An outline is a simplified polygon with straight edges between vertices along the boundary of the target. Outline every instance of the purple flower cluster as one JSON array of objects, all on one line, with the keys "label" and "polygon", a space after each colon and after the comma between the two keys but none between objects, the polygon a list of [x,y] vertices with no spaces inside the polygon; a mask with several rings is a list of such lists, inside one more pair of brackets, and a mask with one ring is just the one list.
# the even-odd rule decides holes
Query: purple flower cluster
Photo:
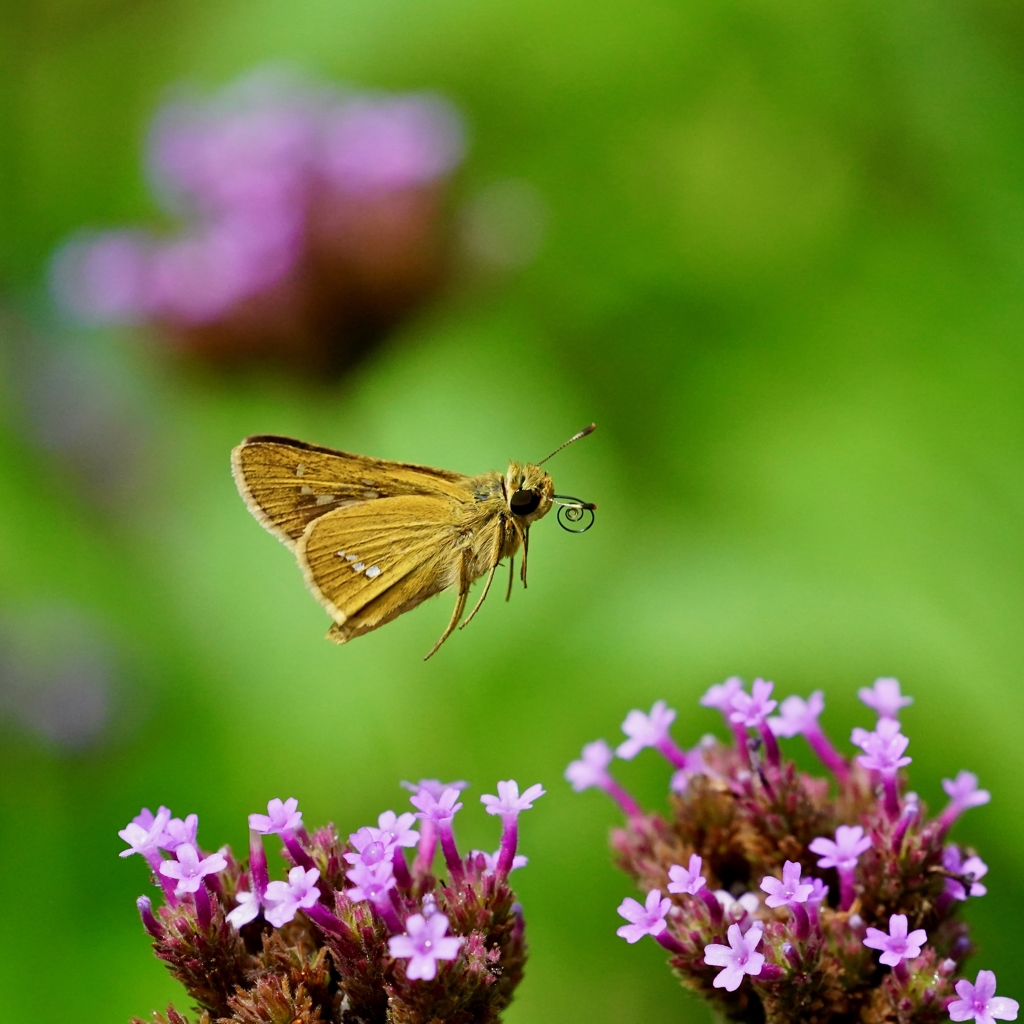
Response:
[{"label": "purple flower cluster", "polygon": [[203,340],[227,346],[232,329],[257,329],[297,343],[319,318],[337,327],[342,310],[318,308],[328,289],[352,312],[378,288],[396,285],[389,298],[401,305],[403,286],[410,286],[399,265],[434,274],[423,262],[436,262],[436,188],[462,160],[464,145],[461,124],[453,108],[437,96],[425,94],[392,95],[346,92],[263,68],[209,96],[175,99],[158,112],[151,127],[147,158],[150,182],[168,217],[180,227],[166,236],[133,229],[72,237],[54,257],[52,280],[55,296],[64,307],[85,323],[112,324],[156,322],[173,329],[178,342]]},{"label": "purple flower cluster", "polygon": [[[964,900],[985,895],[987,866],[976,854],[948,841],[948,832],[964,810],[987,803],[991,797],[968,771],[942,783],[950,802],[931,820],[917,795],[905,791],[903,770],[911,763],[898,715],[910,702],[895,679],[881,679],[858,695],[879,716],[873,730],[855,729],[850,740],[861,752],[850,759],[839,752],[818,723],[825,706],[822,692],[775,701],[772,683],[757,679],[748,693],[737,677],[709,689],[699,703],[719,711],[734,738],[729,746],[709,736],[686,752],[668,734],[677,714],[659,700],[648,715],[636,709],[625,718],[618,756],[629,760],[647,746],[659,751],[673,768],[669,817],[645,812],[611,775],[612,750],[602,739],[588,745],[564,773],[575,789],[603,788],[624,811],[628,822],[611,837],[619,863],[647,895],[644,905],[628,897],[618,909],[627,922],[617,933],[632,944],[648,934],[671,954],[670,963],[685,985],[708,998],[724,1019],[753,1022],[919,1022],[1016,1020],[1018,1002],[995,994],[996,976],[981,970],[974,984],[958,975],[971,949],[967,926],[956,916]],[[783,758],[777,739],[803,736],[833,779],[809,777]]]},{"label": "purple flower cluster", "polygon": [[[501,847],[495,854],[459,854],[452,826],[462,784],[423,780],[412,787],[412,812],[384,811],[375,824],[361,827],[342,841],[331,824],[309,835],[295,799],[269,801],[266,812],[249,815],[249,862],[236,860],[228,847],[207,854],[197,845],[198,816],[175,819],[168,808],[145,809],[118,834],[128,845],[120,856],[142,855],[163,891],[164,905],[157,910],[147,895],[138,899],[139,911],[154,948],[202,1011],[202,1024],[213,1020],[315,1022],[493,1022],[510,1001],[522,975],[526,952],[522,913],[507,882],[509,872],[527,861],[517,853],[518,816],[545,792],[536,784],[520,795],[516,781],[498,782],[498,794],[481,797],[488,812],[502,817]],[[264,838],[278,835],[288,870],[286,880],[270,880]],[[438,841],[449,873],[447,883],[432,874]],[[163,1021],[188,1024],[173,1007]],[[411,866],[404,851],[416,848]]]}]

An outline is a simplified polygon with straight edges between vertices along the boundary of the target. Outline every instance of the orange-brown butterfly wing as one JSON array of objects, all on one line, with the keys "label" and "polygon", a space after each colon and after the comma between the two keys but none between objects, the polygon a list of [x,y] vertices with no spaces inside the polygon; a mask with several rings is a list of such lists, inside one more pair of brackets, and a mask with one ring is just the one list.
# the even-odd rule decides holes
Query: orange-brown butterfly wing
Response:
[{"label": "orange-brown butterfly wing", "polygon": [[469,491],[469,478],[457,473],[417,465],[370,458],[312,445],[293,439],[271,436],[253,436],[244,441],[232,452],[232,467],[238,489],[250,510],[260,523],[293,550],[310,523],[330,512],[403,495],[428,495],[452,501],[464,500]]},{"label": "orange-brown butterfly wing", "polygon": [[327,636],[339,643],[384,624],[459,580],[463,549],[459,539],[464,517],[460,502],[441,496],[405,495],[366,502],[323,514],[308,525],[297,543],[297,556],[311,591],[336,622]]}]

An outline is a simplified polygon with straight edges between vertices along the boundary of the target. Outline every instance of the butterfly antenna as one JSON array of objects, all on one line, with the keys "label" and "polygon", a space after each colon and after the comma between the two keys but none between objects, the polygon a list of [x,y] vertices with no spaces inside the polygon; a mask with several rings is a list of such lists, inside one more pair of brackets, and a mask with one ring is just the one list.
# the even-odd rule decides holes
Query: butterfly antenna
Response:
[{"label": "butterfly antenna", "polygon": [[544,459],[537,463],[538,466],[547,461],[564,448],[569,445],[581,439],[594,431],[596,427],[596,423],[592,423],[584,428],[558,447]]}]

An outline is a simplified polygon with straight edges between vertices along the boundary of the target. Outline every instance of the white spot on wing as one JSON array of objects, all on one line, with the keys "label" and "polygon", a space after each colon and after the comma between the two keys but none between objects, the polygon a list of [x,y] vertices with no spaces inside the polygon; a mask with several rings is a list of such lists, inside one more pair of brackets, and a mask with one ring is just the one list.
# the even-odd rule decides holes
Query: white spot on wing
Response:
[{"label": "white spot on wing", "polygon": [[360,562],[356,562],[351,566],[355,572],[361,572],[365,567],[364,563]]},{"label": "white spot on wing", "polygon": [[373,565],[366,569],[365,575],[369,578],[374,578],[381,574],[381,570],[377,565]]},{"label": "white spot on wing", "polygon": [[294,474],[298,477],[302,477],[305,472],[305,466],[300,463],[297,467]]},{"label": "white spot on wing", "polygon": [[352,562],[357,561],[355,560],[359,557],[355,554],[347,554],[343,557],[345,557],[347,561]]},{"label": "white spot on wing", "polygon": [[315,503],[317,505],[323,505],[334,501],[336,496],[332,494],[325,495],[317,495]]},{"label": "white spot on wing", "polygon": [[303,495],[311,495],[314,493],[311,487],[307,485],[302,485],[300,492]]},{"label": "white spot on wing", "polygon": [[346,553],[340,550],[335,553],[339,556],[343,558],[346,557]]}]

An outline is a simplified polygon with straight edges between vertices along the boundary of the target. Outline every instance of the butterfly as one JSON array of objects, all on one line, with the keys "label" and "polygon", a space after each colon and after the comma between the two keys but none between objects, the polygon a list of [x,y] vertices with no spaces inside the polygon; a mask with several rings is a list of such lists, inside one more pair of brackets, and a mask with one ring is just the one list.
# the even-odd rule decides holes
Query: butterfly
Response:
[{"label": "butterfly", "polygon": [[484,589],[463,627],[473,619],[486,599],[499,562],[509,559],[508,600],[513,586],[515,554],[522,548],[521,579],[525,589],[530,527],[558,505],[558,523],[571,532],[585,532],[593,524],[596,505],[554,493],[551,477],[540,466],[556,453],[594,430],[592,423],[536,464],[511,461],[505,474],[493,470],[476,476],[342,452],[284,437],[253,435],[232,450],[232,472],[241,495],[255,518],[295,553],[309,589],[334,620],[326,637],[340,645],[378,628],[448,587],[457,588],[456,604],[450,622],[426,658],[436,653],[462,619],[471,583],[486,574]]}]

